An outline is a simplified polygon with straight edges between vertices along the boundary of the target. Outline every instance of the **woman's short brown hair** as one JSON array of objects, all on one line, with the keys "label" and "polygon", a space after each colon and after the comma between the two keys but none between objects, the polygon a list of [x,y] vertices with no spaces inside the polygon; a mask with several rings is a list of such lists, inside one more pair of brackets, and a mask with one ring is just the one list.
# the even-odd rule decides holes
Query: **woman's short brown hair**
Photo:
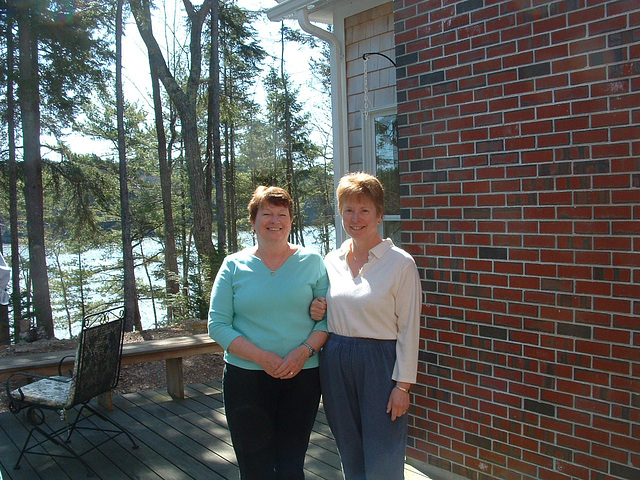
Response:
[{"label": "woman's short brown hair", "polygon": [[343,176],[340,180],[336,192],[338,203],[339,212],[341,213],[345,200],[351,197],[363,196],[371,200],[375,206],[378,215],[382,216],[384,213],[384,188],[381,182],[375,176],[362,172],[355,172]]},{"label": "woman's short brown hair", "polygon": [[273,186],[268,187],[264,186],[258,186],[255,191],[248,205],[248,209],[251,221],[255,220],[258,210],[263,204],[268,203],[278,206],[286,207],[289,211],[290,218],[293,219],[293,202],[291,197],[285,189],[279,187]]}]

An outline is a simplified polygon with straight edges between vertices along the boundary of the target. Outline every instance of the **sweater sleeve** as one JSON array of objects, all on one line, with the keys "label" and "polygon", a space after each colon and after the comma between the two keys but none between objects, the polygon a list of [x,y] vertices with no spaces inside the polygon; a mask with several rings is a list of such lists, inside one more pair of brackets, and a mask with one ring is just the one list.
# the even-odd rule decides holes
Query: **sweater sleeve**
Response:
[{"label": "sweater sleeve", "polygon": [[399,274],[399,283],[395,303],[395,309],[398,320],[398,333],[396,347],[396,361],[392,378],[396,381],[400,382],[415,383],[417,378],[417,371],[419,344],[420,319],[422,299],[421,285],[418,272],[415,263],[411,257],[406,259]]},{"label": "sweater sleeve", "polygon": [[218,343],[226,350],[234,339],[242,335],[232,327],[234,315],[232,278],[233,280],[233,263],[225,259],[218,272],[212,288],[209,313],[208,330],[210,337]]},{"label": "sweater sleeve", "polygon": [[[329,285],[329,281],[327,272],[325,264],[323,259],[319,255],[318,272],[318,278],[314,287],[313,288],[313,298],[322,297],[326,297]],[[326,314],[322,320],[315,322],[314,326],[313,331],[328,331],[327,317]]]}]

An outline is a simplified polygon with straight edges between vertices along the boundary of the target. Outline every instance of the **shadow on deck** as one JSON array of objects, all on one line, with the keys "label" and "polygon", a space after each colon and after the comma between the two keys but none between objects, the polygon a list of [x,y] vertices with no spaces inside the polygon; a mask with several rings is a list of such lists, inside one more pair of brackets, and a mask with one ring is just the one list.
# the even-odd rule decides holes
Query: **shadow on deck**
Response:
[{"label": "shadow on deck", "polygon": [[[114,410],[107,414],[130,432],[139,444],[139,448],[134,450],[125,436],[120,436],[84,456],[97,475],[89,478],[110,480],[127,479],[183,480],[188,479],[238,479],[238,473],[224,413],[220,381],[185,387],[186,399],[178,401],[172,400],[165,391],[143,391],[114,397]],[[0,417],[0,480],[74,480],[87,478],[87,472],[78,460],[36,455],[29,455],[23,459],[19,470],[12,469],[28,432],[17,416],[10,413],[2,413]],[[335,444],[321,407],[312,434],[305,464],[306,480],[338,480],[342,478],[339,460]],[[73,437],[74,448],[82,452],[84,444],[98,443],[99,432]],[[430,480],[427,476],[407,465],[404,476],[408,480]]]}]

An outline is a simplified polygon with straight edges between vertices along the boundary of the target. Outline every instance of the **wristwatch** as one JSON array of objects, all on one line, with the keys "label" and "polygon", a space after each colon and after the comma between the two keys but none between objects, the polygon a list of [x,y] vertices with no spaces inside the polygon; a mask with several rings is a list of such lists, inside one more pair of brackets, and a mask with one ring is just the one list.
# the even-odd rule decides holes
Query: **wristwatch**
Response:
[{"label": "wristwatch", "polygon": [[303,342],[302,346],[303,345],[305,346],[309,349],[310,355],[309,357],[312,357],[317,353],[315,349],[309,344],[307,342]]}]

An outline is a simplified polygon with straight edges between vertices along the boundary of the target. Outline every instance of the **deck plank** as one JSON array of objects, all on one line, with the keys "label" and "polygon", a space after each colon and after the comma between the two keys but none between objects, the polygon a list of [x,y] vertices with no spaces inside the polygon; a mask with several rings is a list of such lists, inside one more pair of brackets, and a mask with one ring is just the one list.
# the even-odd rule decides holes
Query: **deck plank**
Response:
[{"label": "deck plank", "polygon": [[[104,413],[124,427],[134,437],[139,448],[133,449],[128,438],[123,434],[87,454],[85,458],[96,472],[95,480],[133,479],[154,480],[217,479],[238,479],[237,467],[225,416],[220,381],[185,386],[186,399],[173,401],[165,390],[136,392],[114,397],[114,410]],[[27,433],[20,414],[2,413],[0,417],[0,480],[75,480],[87,478],[83,465],[77,460],[28,455],[21,462],[22,469],[12,470]],[[306,480],[336,480],[342,478],[337,450],[321,406],[313,430],[305,464]],[[83,445],[99,443],[102,433],[80,430],[78,437],[72,440],[79,451]],[[426,476],[407,466],[406,480],[430,480]],[[97,419],[88,422],[102,423]]]}]

